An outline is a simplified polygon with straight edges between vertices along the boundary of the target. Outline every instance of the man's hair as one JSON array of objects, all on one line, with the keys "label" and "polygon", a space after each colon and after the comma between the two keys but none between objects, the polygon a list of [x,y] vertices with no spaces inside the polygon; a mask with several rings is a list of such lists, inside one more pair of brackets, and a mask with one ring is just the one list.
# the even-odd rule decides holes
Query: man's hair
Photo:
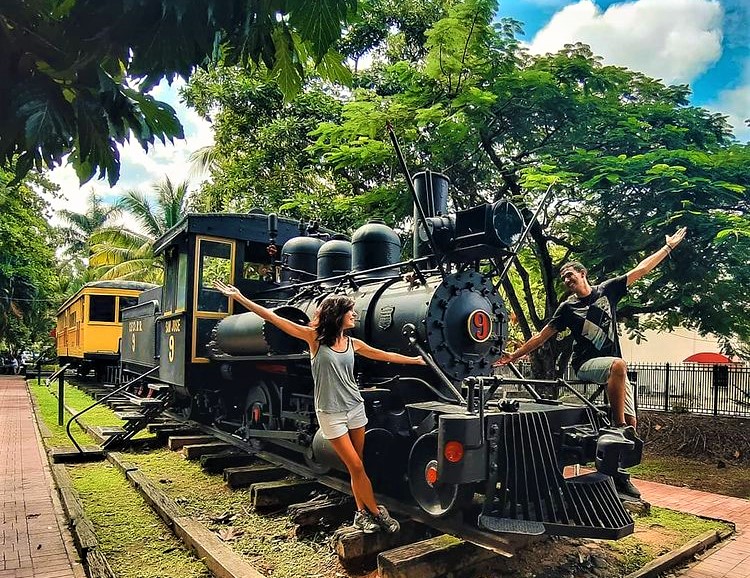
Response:
[{"label": "man's hair", "polygon": [[355,303],[351,298],[340,295],[333,295],[324,299],[318,308],[312,324],[316,332],[316,340],[326,345],[331,346],[335,343],[342,330],[344,317],[348,312],[354,308]]},{"label": "man's hair", "polygon": [[581,273],[587,274],[587,270],[585,266],[581,263],[577,261],[570,261],[565,264],[561,267],[560,272],[561,273],[567,269],[572,268]]}]

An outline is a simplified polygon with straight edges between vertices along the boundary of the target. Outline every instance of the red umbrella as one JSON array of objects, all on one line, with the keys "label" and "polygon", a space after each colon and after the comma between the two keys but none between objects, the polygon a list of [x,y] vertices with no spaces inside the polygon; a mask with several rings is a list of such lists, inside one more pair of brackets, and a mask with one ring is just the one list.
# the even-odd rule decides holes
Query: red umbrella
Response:
[{"label": "red umbrella", "polygon": [[731,359],[724,355],[719,353],[707,352],[702,352],[691,355],[683,361],[686,362],[700,363],[711,364],[725,364],[734,363]]}]

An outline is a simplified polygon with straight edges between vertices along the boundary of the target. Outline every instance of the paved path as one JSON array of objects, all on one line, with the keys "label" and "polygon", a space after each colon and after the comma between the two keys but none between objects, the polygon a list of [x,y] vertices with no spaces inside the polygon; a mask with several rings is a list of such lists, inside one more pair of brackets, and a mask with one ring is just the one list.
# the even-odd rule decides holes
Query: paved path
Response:
[{"label": "paved path", "polygon": [[16,376],[0,375],[0,502],[2,506],[0,517],[0,578],[85,578],[85,574],[76,554],[53,483],[39,437],[24,379]]},{"label": "paved path", "polygon": [[686,578],[750,578],[750,501],[746,500],[640,480],[633,480],[645,499],[655,505],[693,514],[730,521],[736,525],[736,532],[731,538],[715,549],[707,556],[684,571],[679,576]]}]

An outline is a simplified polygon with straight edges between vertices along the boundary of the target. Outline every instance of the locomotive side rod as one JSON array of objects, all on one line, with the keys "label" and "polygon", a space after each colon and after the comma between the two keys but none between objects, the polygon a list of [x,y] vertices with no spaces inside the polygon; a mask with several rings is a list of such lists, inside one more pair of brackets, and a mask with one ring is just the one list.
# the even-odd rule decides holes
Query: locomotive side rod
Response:
[{"label": "locomotive side rod", "polygon": [[427,224],[426,215],[417,194],[395,133],[390,122],[386,122],[386,127],[395,150],[396,155],[404,175],[415,206],[417,210],[421,224],[425,231],[439,271],[443,279],[445,280],[446,274],[431,231]]},{"label": "locomotive side rod", "polygon": [[408,323],[403,326],[402,331],[403,335],[407,337],[411,345],[415,347],[427,364],[433,371],[440,380],[453,394],[458,402],[462,405],[468,404],[462,395],[437,365],[427,351],[421,345],[418,341],[416,335],[416,329],[413,324]]}]

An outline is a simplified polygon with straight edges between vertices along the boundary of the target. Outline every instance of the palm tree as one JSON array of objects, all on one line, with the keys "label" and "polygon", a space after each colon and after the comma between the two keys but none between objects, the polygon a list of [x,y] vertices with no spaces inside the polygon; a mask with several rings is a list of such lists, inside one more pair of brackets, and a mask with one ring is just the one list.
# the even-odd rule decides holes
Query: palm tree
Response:
[{"label": "palm tree", "polygon": [[89,253],[89,240],[92,233],[103,226],[113,218],[120,215],[121,209],[118,203],[108,204],[92,190],[89,194],[87,207],[85,213],[78,213],[64,209],[56,213],[67,225],[60,228],[64,242],[68,247],[68,253],[85,259]]},{"label": "palm tree", "polygon": [[189,184],[187,180],[174,187],[169,177],[153,185],[156,194],[153,199],[137,190],[129,190],[117,201],[123,210],[135,218],[142,231],[138,232],[125,228],[105,227],[94,232],[91,237],[92,253],[90,264],[95,270],[100,279],[119,279],[136,280],[161,283],[163,278],[162,263],[153,255],[153,243],[180,220],[188,211],[190,199]]}]

